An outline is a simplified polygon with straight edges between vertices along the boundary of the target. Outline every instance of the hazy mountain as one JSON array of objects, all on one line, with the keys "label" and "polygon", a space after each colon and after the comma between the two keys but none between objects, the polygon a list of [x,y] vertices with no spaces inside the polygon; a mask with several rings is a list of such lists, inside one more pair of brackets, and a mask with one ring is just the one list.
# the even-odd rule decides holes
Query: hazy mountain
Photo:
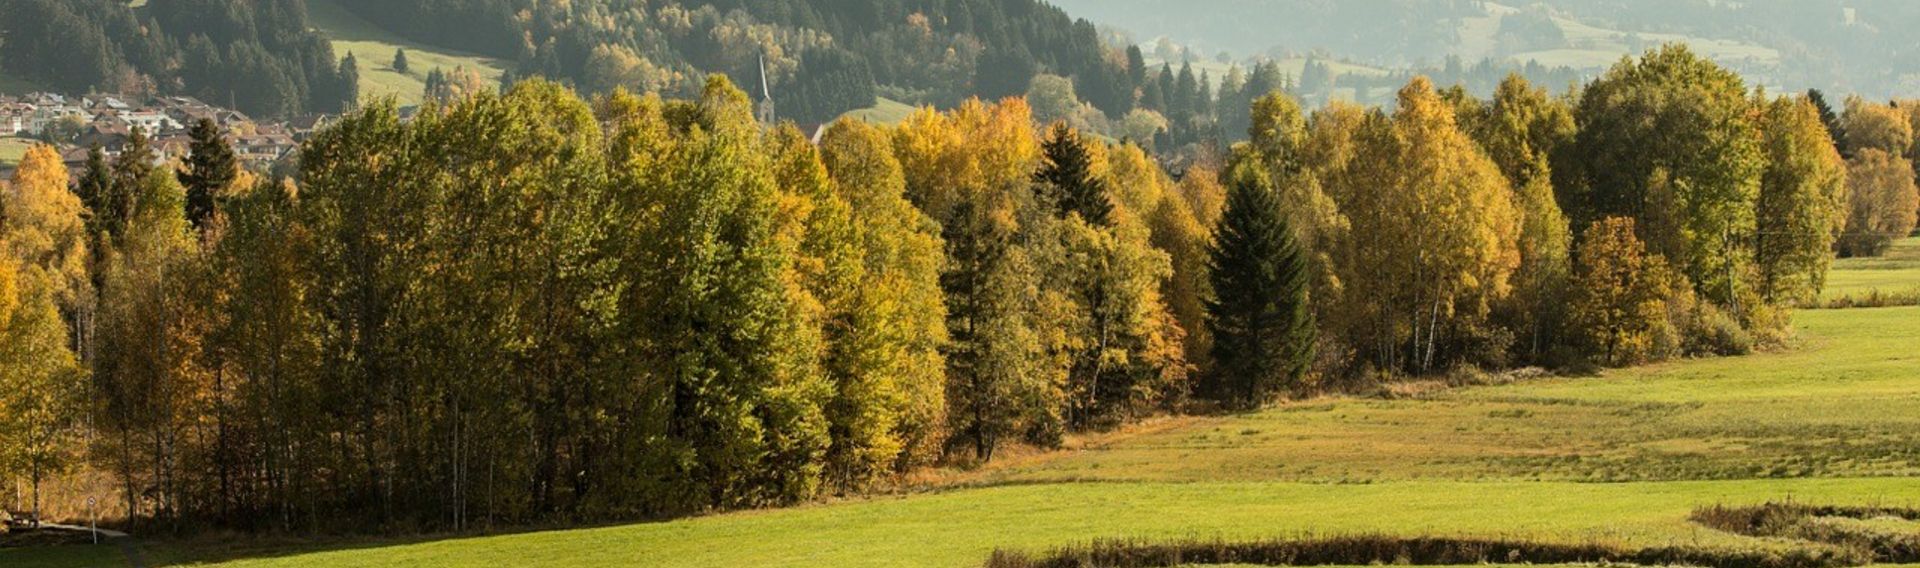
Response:
[{"label": "hazy mountain", "polygon": [[1318,50],[1386,67],[1439,67],[1449,55],[1473,62],[1485,58],[1596,70],[1657,44],[1679,41],[1773,89],[1823,88],[1878,98],[1920,95],[1920,45],[1909,33],[1920,25],[1920,3],[1909,0],[1565,0],[1502,3],[1473,0],[1055,0],[1072,15],[1128,31],[1152,53],[1156,37],[1166,37],[1176,44],[1194,46],[1201,56],[1214,59],[1222,50],[1237,58],[1264,52],[1297,53]]}]

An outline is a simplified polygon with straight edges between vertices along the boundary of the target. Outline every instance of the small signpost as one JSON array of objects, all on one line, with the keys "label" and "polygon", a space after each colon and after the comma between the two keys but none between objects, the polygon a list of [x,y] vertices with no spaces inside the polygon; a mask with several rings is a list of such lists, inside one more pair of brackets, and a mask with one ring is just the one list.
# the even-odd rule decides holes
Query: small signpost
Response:
[{"label": "small signpost", "polygon": [[87,501],[90,523],[90,529],[92,536],[93,544],[99,544],[99,531],[97,527],[97,514],[95,511],[96,497],[89,497]]}]

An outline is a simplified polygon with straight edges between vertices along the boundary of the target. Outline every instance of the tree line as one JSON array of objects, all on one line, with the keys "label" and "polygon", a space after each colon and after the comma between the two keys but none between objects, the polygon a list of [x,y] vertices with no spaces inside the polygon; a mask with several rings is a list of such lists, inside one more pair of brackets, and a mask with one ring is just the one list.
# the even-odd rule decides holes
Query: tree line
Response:
[{"label": "tree line", "polygon": [[0,203],[0,394],[0,447],[11,478],[35,486],[80,464],[114,476],[127,517],[156,524],[287,531],[460,530],[534,523],[665,517],[863,492],[922,466],[983,464],[1012,443],[1056,447],[1068,436],[1164,412],[1253,408],[1280,397],[1347,388],[1387,377],[1539,366],[1571,368],[1745,352],[1786,336],[1789,308],[1819,292],[1833,250],[1856,238],[1883,245],[1914,228],[1913,106],[1849,101],[1844,115],[1823,114],[1818,98],[1768,96],[1680,46],[1622,63],[1583,90],[1559,97],[1513,76],[1487,101],[1413,78],[1392,110],[1336,104],[1308,114],[1284,92],[1260,96],[1249,108],[1249,139],[1221,161],[1173,179],[1139,145],[1102,143],[1062,123],[1040,125],[1022,98],[920,110],[895,127],[838,121],[815,143],[793,128],[758,124],[748,95],[717,75],[687,101],[615,92],[589,100],[541,79],[436,103],[404,123],[391,103],[370,105],[304,143],[293,176],[275,180],[239,170],[212,124],[199,125],[189,161],[155,168],[140,136],[118,160],[95,155],[73,180],[49,147],[32,149]]}]

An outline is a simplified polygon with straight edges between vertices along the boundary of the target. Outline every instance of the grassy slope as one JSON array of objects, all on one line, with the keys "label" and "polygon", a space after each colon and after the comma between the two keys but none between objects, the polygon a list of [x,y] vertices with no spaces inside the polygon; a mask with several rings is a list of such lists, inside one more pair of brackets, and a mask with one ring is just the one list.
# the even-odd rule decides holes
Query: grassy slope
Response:
[{"label": "grassy slope", "polygon": [[[426,76],[436,67],[449,71],[461,66],[475,70],[490,81],[497,81],[502,72],[502,63],[492,59],[410,42],[351,13],[331,0],[310,0],[309,11],[312,24],[331,39],[336,56],[343,58],[351,52],[357,58],[361,80],[361,96],[364,101],[392,95],[401,105],[418,104],[422,98]],[[398,73],[391,68],[392,57],[400,47],[408,50],[409,74]]]},{"label": "grassy slope", "polygon": [[26,152],[35,142],[31,139],[12,137],[0,137],[0,165],[17,165],[21,160]]},{"label": "grassy slope", "polygon": [[[1570,19],[1555,17],[1555,21],[1566,35],[1569,45],[1561,48],[1514,54],[1511,58],[1521,61],[1533,60],[1550,67],[1561,66],[1590,69],[1610,67],[1624,55],[1641,55],[1633,50],[1626,40],[1628,34],[1619,30],[1604,28]],[[1722,63],[1770,65],[1777,64],[1781,56],[1778,50],[1747,42],[1706,38],[1675,34],[1641,33],[1644,46],[1655,46],[1666,43],[1686,43],[1697,53]],[[1489,31],[1498,31],[1496,26]]]},{"label": "grassy slope", "polygon": [[[1553,540],[1772,545],[1706,530],[1685,521],[1696,505],[1778,499],[1865,504],[1920,502],[1920,484],[1912,483],[1920,431],[1920,357],[1910,347],[1920,328],[1920,307],[1799,312],[1799,343],[1791,352],[1680,362],[1589,377],[1444,391],[1421,399],[1307,401],[1244,416],[1170,420],[1089,445],[970,476],[984,487],[634,525],[435,541],[261,550],[252,545],[149,545],[147,556],[163,563],[231,560],[223,566],[489,566],[508,556],[522,566],[624,565],[667,566],[975,566],[995,547],[1043,548],[1104,537],[1177,538],[1255,538],[1307,533],[1365,532],[1525,537]],[[102,558],[95,549],[75,548],[69,558],[42,551],[0,552],[4,565],[87,566]],[[1836,282],[1860,277],[1860,262],[1835,270]]]},{"label": "grassy slope", "polygon": [[879,98],[875,106],[847,112],[842,117],[856,119],[879,125],[895,125],[906,120],[917,108],[913,106],[886,98]]},{"label": "grassy slope", "polygon": [[1882,293],[1895,294],[1920,291],[1920,237],[1898,241],[1883,257],[1843,259],[1836,262],[1827,282],[1822,298],[1828,300],[1846,297],[1861,297],[1876,290]]}]

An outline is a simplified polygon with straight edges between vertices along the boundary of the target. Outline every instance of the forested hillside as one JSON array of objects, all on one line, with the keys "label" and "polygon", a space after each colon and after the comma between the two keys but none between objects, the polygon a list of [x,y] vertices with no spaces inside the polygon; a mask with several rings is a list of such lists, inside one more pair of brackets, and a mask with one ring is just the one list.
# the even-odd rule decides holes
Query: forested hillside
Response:
[{"label": "forested hillside", "polygon": [[65,93],[185,94],[266,117],[283,117],[312,112],[341,112],[358,94],[354,73],[341,71],[327,40],[309,30],[304,0],[152,0],[137,9],[124,0],[0,0],[0,70]]},{"label": "forested hillside", "polygon": [[1036,0],[824,1],[771,2],[730,0],[647,1],[455,0],[432,2],[393,2],[385,0],[341,0],[343,4],[365,18],[418,41],[470,51],[518,63],[514,74],[568,80],[587,92],[607,92],[616,87],[689,96],[698,92],[707,73],[724,73],[742,83],[758,100],[763,59],[779,116],[805,123],[824,122],[850,110],[873,106],[877,92],[899,101],[950,107],[971,95],[991,99],[1023,93],[1037,70],[1075,78],[1086,99],[1115,117],[1131,109],[1134,85],[1124,67],[1099,40],[1093,26]]}]

